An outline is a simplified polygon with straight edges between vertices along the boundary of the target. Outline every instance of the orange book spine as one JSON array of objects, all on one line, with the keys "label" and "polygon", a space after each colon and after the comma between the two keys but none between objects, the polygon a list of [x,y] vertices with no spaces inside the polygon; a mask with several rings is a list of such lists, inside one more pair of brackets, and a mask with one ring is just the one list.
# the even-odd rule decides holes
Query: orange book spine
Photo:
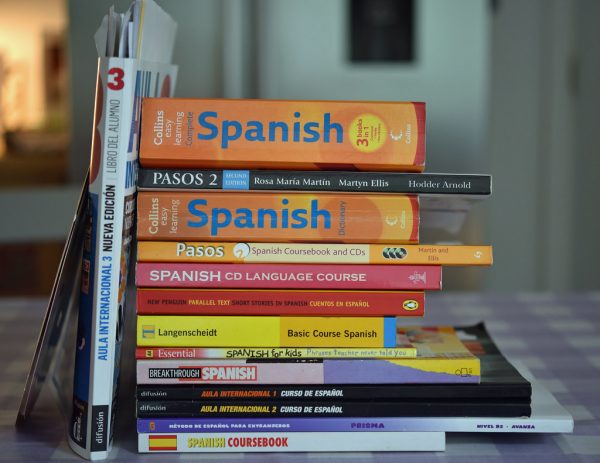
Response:
[{"label": "orange book spine", "polygon": [[493,262],[492,247],[487,245],[474,246],[458,245],[418,245],[358,244],[322,243],[280,243],[171,241],[139,241],[137,248],[137,259],[141,262],[204,262],[227,263],[302,263],[325,264],[379,264],[402,265],[467,265],[490,266]]},{"label": "orange book spine", "polygon": [[142,113],[142,134],[140,142],[140,163],[145,167],[218,168],[318,170],[322,169],[380,171],[423,171],[425,163],[425,104],[408,102],[322,101],[203,99],[155,99],[144,99]]},{"label": "orange book spine", "polygon": [[139,192],[137,207],[137,236],[139,240],[173,240],[232,241],[246,240],[260,242],[305,242],[376,243],[418,243],[419,218],[418,197],[399,195],[294,194],[246,193],[150,192]]}]

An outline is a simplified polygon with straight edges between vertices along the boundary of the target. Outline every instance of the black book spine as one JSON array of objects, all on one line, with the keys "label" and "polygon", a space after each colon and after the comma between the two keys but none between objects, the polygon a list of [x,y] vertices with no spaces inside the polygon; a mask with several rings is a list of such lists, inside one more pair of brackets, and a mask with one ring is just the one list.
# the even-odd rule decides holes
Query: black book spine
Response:
[{"label": "black book spine", "polygon": [[434,417],[476,416],[481,417],[508,417],[529,416],[531,412],[531,405],[492,402],[484,403],[418,402],[414,401],[366,402],[317,402],[295,401],[289,402],[275,401],[138,401],[137,406],[137,418],[181,417],[198,418],[207,418],[246,417],[250,418],[265,417],[413,417],[421,416]]},{"label": "black book spine", "polygon": [[326,171],[214,170],[205,170],[145,169],[141,168],[138,174],[138,189],[214,190],[239,191],[309,191],[423,194],[458,195],[468,195],[485,196],[491,194],[491,176],[487,175],[371,172]]},{"label": "black book spine", "polygon": [[500,401],[529,403],[531,392],[527,384],[512,384],[506,383],[493,385],[483,383],[477,384],[443,385],[414,385],[408,384],[396,385],[392,384],[374,385],[284,385],[252,386],[246,385],[242,387],[223,385],[214,386],[204,385],[177,385],[171,386],[137,385],[137,400],[247,400],[313,401],[318,400],[360,401],[370,397],[381,401],[390,400],[430,400],[434,398],[465,402],[488,401]]}]

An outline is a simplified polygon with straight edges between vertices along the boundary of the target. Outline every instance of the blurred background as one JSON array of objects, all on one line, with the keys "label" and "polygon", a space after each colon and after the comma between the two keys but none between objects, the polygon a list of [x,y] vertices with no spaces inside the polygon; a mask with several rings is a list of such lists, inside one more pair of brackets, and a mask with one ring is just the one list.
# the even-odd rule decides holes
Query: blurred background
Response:
[{"label": "blurred background", "polygon": [[[180,66],[176,97],[391,100],[425,101],[427,105],[427,172],[492,173],[494,196],[473,208],[459,236],[426,235],[426,240],[459,240],[467,244],[494,244],[495,263],[491,269],[448,269],[444,276],[444,290],[509,291],[571,291],[600,288],[600,279],[593,263],[600,255],[599,178],[600,170],[600,1],[590,0],[290,0],[157,0],[179,23],[174,62]],[[0,0],[0,295],[48,295],[89,160],[96,66],[93,34],[112,2],[71,0]],[[130,0],[114,2],[117,11],[125,11]]]}]

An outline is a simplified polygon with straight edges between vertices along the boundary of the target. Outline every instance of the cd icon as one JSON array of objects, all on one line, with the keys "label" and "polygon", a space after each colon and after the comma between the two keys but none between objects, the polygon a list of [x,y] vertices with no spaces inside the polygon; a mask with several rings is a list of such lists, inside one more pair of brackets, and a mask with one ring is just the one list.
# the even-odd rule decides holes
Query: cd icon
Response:
[{"label": "cd icon", "polygon": [[383,249],[383,257],[387,259],[401,259],[405,258],[408,254],[408,252],[405,247],[404,249],[403,247],[397,248],[389,248],[389,247]]},{"label": "cd icon", "polygon": [[234,246],[233,251],[233,253],[235,257],[241,259],[247,257],[250,253],[250,248],[248,244],[244,243],[238,243]]},{"label": "cd icon", "polygon": [[401,259],[405,258],[407,256],[408,252],[405,248],[400,247],[395,249],[395,253],[394,253],[396,258]]}]

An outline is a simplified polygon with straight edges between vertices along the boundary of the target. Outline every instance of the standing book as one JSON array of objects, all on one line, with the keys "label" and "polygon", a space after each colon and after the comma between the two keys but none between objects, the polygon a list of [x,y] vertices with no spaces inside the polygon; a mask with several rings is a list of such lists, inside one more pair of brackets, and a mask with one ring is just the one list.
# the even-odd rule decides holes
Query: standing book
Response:
[{"label": "standing book", "polygon": [[141,98],[149,96],[171,96],[176,76],[176,68],[170,64],[176,28],[174,21],[151,0],[136,0],[127,12],[121,15],[110,9],[95,37],[99,55],[89,186],[87,204],[87,218],[82,267],[82,277],[77,335],[72,411],[69,427],[69,442],[72,449],[81,456],[93,460],[106,458],[111,446],[119,374],[120,348],[123,330],[126,285],[133,228],[141,103]]}]

